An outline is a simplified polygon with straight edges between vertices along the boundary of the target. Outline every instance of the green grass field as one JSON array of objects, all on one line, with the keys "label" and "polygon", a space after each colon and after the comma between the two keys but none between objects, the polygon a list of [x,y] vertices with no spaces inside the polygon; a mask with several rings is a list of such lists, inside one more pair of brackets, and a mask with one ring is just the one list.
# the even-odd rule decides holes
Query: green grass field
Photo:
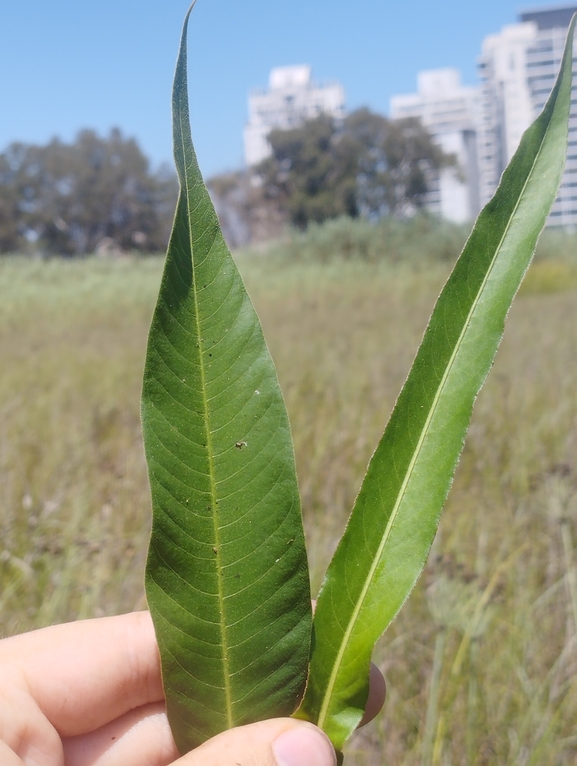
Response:
[{"label": "green grass field", "polygon": [[[577,435],[577,259],[552,237],[545,255],[533,266],[511,312],[497,362],[477,402],[470,432],[429,563],[416,591],[378,647],[376,657],[388,681],[388,700],[383,714],[353,739],[347,751],[350,766],[565,765],[577,763]],[[143,573],[151,508],[139,424],[139,395],[147,332],[161,271],[161,259],[115,261],[41,262],[9,258],[0,261],[0,634],[8,635],[55,622],[144,608]],[[407,263],[369,259],[292,259],[285,256],[239,255],[239,264],[260,315],[284,391],[293,430],[314,589],[318,584],[351,508],[366,465],[406,375],[437,294],[450,269],[449,258]]]}]

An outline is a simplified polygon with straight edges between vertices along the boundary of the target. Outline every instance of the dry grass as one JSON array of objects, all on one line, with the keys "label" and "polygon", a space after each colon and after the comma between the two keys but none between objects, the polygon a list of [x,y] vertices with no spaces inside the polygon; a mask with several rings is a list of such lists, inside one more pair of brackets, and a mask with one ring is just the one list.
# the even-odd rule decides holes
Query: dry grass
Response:
[{"label": "dry grass", "polygon": [[[472,427],[427,570],[412,597],[377,649],[377,658],[387,676],[389,696],[384,715],[354,738],[347,752],[350,766],[500,764],[568,765],[577,762],[577,584],[573,546],[577,543],[577,290],[574,265],[566,259],[545,259],[534,267],[512,311],[497,362],[476,405]],[[139,423],[139,394],[146,335],[160,273],[160,262],[35,263],[11,260],[0,263],[0,632],[9,634],[53,622],[129,610],[142,605],[142,578],[150,510]],[[251,258],[240,261],[276,361],[293,428],[314,588],[318,584],[345,522],[369,458],[405,376],[448,266],[430,264],[423,270],[382,263],[301,263]]]}]

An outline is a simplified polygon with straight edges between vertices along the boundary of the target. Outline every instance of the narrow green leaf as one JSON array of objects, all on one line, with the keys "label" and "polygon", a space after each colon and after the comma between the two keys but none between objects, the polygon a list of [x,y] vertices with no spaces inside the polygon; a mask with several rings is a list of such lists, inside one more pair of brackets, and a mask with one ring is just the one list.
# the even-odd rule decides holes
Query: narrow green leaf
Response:
[{"label": "narrow green leaf", "polygon": [[475,399],[489,371],[503,333],[506,314],[531,259],[539,235],[557,193],[565,161],[571,93],[573,19],[558,81],[542,114],[527,131],[492,201],[485,207],[437,303],[412,368],[382,438],[372,458],[352,514],[321,589],[314,618],[312,660],[307,692],[297,715],[320,724],[339,750],[359,722],[367,699],[369,665],[372,648],[409,595],[425,563],[465,437]]},{"label": "narrow green leaf", "polygon": [[179,750],[183,753],[229,727],[293,712],[304,689],[309,655],[311,616],[309,580],[292,445],[286,410],[258,319],[222,236],[215,213],[199,171],[190,133],[186,70],[186,17],[173,89],[174,151],[181,189],[158,300],[150,330],[143,385],[142,418],[153,505],[153,524],[146,574],[146,590],[159,644],[169,721]]}]

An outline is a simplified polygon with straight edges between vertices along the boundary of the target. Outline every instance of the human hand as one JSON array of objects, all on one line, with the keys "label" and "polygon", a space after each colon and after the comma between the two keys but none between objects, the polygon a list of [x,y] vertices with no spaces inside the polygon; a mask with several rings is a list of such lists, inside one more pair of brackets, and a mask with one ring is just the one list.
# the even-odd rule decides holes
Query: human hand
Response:
[{"label": "human hand", "polygon": [[[140,612],[120,616],[81,621],[47,628],[0,641],[0,763],[4,766],[169,766],[320,766],[334,766],[334,751],[325,735],[312,724],[288,718],[268,720],[226,731],[180,758],[173,740],[166,715],[157,644],[149,612]],[[371,672],[372,692],[364,722],[376,715],[384,699],[384,681],[374,666]]]}]

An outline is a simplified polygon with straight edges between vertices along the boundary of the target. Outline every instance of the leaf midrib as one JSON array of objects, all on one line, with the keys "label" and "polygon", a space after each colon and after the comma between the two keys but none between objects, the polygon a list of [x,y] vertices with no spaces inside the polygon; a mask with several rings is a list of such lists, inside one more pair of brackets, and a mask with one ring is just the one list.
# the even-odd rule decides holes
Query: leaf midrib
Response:
[{"label": "leaf midrib", "polygon": [[479,302],[496,262],[515,215],[524,197],[525,191],[539,159],[551,126],[550,120],[541,141],[539,148],[515,205],[511,213],[490,265],[470,309],[434,397],[432,406],[420,434],[416,449],[406,472],[396,501],[394,505],[381,542],[362,589],[361,594],[354,608],[339,648],[319,713],[318,726],[322,728],[331,703],[334,688],[339,670],[351,636],[374,576],[406,492],[414,468],[420,455],[424,442],[458,352],[461,346]]},{"label": "leaf midrib", "polygon": [[[218,593],[223,671],[223,686],[225,694],[226,715],[228,728],[232,728],[234,724],[233,719],[228,652],[228,641],[224,611],[224,592],[221,555],[220,534],[217,517],[218,513],[215,469],[213,457],[212,436],[210,428],[209,402],[206,393],[206,383],[205,364],[199,313],[196,273],[194,258],[193,234],[190,219],[190,210],[188,202],[191,198],[187,168],[183,161],[184,178],[186,197],[185,197],[190,250],[191,254],[192,289],[195,312],[195,324],[199,345],[199,364],[204,415],[205,434],[207,443],[210,488],[215,546],[215,559]],[[186,146],[182,110],[179,104],[179,124],[183,158],[186,157]],[[187,62],[183,62],[183,71]]]}]

